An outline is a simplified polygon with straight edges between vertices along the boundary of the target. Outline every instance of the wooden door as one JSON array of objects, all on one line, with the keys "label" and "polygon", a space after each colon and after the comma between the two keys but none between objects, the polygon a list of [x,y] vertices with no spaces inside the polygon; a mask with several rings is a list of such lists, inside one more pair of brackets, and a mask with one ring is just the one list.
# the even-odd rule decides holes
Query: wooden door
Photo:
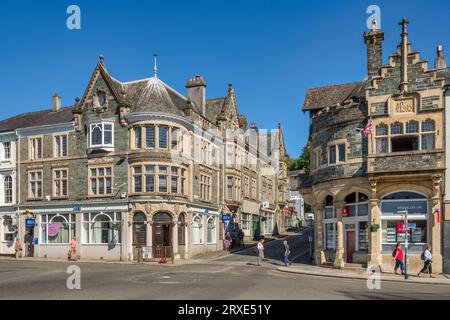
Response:
[{"label": "wooden door", "polygon": [[353,230],[350,230],[346,231],[346,252],[347,262],[352,263],[353,261],[353,255],[355,251],[355,231]]}]

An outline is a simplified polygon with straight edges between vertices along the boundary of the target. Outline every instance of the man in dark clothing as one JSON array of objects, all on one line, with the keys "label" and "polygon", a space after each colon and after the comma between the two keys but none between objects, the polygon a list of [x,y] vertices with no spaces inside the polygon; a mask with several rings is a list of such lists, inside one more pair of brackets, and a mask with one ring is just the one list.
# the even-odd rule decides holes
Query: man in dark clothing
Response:
[{"label": "man in dark clothing", "polygon": [[245,236],[243,231],[241,228],[238,233],[238,237],[240,245],[240,248],[243,248],[241,249],[245,248],[244,240],[244,236]]}]

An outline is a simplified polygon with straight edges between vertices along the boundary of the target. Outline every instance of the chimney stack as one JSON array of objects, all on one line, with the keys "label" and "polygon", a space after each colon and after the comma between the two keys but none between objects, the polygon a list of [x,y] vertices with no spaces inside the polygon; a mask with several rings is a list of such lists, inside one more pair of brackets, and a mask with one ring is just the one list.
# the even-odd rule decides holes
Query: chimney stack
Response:
[{"label": "chimney stack", "polygon": [[435,69],[443,69],[447,68],[446,63],[446,59],[443,53],[444,49],[442,45],[439,45],[437,48],[437,55],[435,59]]},{"label": "chimney stack", "polygon": [[197,107],[201,111],[203,116],[205,116],[206,110],[206,83],[204,79],[201,75],[196,75],[195,77],[188,79],[186,86],[187,92],[187,96]]},{"label": "chimney stack", "polygon": [[56,92],[52,97],[52,111],[55,112],[59,111],[61,108],[61,98]]},{"label": "chimney stack", "polygon": [[384,32],[378,29],[376,20],[374,19],[372,22],[372,27],[370,32],[364,32],[364,40],[367,47],[367,73],[370,78],[377,75],[379,71],[382,66],[382,43],[384,39]]}]

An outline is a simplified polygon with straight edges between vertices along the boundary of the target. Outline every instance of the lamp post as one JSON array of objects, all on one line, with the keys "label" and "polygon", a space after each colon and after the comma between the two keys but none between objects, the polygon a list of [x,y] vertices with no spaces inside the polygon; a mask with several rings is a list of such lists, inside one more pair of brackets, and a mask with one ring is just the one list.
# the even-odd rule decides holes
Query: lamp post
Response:
[{"label": "lamp post", "polygon": [[308,217],[309,233],[309,238],[308,236],[309,244],[309,254],[311,261],[313,257],[312,252],[312,233],[313,221],[311,217]]},{"label": "lamp post", "polygon": [[398,212],[404,214],[404,219],[403,228],[402,228],[405,234],[405,240],[404,244],[405,248],[404,261],[404,273],[405,279],[408,279],[409,278],[408,273],[408,242],[409,230],[410,230],[408,226],[408,211],[407,210]]}]

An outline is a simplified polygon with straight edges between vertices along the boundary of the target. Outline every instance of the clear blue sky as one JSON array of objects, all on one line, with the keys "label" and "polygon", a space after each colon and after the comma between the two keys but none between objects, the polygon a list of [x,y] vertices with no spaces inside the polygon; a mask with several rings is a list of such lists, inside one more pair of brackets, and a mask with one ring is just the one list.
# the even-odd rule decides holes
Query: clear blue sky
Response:
[{"label": "clear blue sky", "polygon": [[[159,77],[184,95],[186,79],[195,74],[203,74],[207,82],[207,94],[209,98],[225,96],[228,81],[235,87],[239,110],[262,128],[276,128],[278,121],[283,124],[288,152],[292,156],[297,156],[308,138],[308,117],[300,111],[307,88],[359,80],[365,77],[365,48],[362,37],[369,16],[365,11],[370,4],[381,6],[382,28],[386,33],[384,45],[384,63],[398,42],[400,31],[398,22],[404,15],[411,21],[410,38],[414,48],[422,52],[422,58],[433,61],[436,45],[442,44],[450,50],[448,31],[450,27],[450,5],[448,1],[308,1],[224,0],[142,1],[44,0],[38,1],[2,0],[0,12],[0,65],[1,119],[16,114],[50,107],[52,94],[57,91],[62,96],[64,105],[71,105],[75,97],[81,97],[100,53],[104,54],[107,68],[113,76],[123,81],[145,78],[152,75],[152,53],[159,53]],[[81,7],[82,30],[71,30],[66,29],[66,9],[71,3]]]}]

